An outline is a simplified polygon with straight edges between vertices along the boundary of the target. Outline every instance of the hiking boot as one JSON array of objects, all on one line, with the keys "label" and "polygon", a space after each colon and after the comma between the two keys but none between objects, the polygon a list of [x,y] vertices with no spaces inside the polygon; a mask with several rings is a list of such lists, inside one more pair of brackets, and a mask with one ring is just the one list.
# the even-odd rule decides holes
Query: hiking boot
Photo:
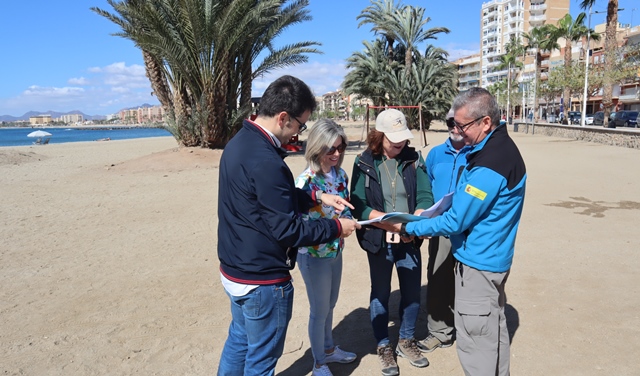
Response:
[{"label": "hiking boot", "polygon": [[431,334],[429,334],[426,338],[418,342],[417,345],[418,349],[422,352],[428,353],[433,351],[439,348],[447,348],[453,345],[453,339],[443,342],[436,337]]},{"label": "hiking boot", "polygon": [[391,346],[387,344],[387,345],[378,347],[377,352],[378,358],[380,362],[383,376],[394,376],[399,375],[398,367],[393,354],[393,350]]},{"label": "hiking boot", "polygon": [[396,349],[396,353],[401,357],[408,359],[411,365],[421,368],[429,366],[429,362],[426,357],[423,356],[417,346],[417,341],[413,338],[408,339],[400,339]]},{"label": "hiking boot", "polygon": [[357,357],[355,353],[348,352],[343,350],[338,347],[340,346],[335,346],[332,354],[326,354],[325,363],[330,363],[334,362],[341,363],[350,363],[354,361]]},{"label": "hiking boot", "polygon": [[318,369],[314,363],[312,374],[312,376],[333,376],[332,372],[330,370],[326,364],[321,365]]}]

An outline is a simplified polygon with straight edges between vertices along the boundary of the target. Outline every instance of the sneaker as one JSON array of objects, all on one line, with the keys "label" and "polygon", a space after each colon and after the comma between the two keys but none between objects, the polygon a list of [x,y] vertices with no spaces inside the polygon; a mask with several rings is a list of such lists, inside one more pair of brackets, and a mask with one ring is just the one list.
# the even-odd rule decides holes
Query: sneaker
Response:
[{"label": "sneaker", "polygon": [[433,351],[439,348],[447,348],[453,345],[453,339],[443,342],[442,342],[437,338],[430,333],[426,338],[418,342],[417,345],[418,349],[422,352],[428,353]]},{"label": "sneaker", "polygon": [[341,363],[350,363],[354,361],[357,357],[355,353],[345,351],[339,348],[339,346],[335,346],[332,354],[326,354],[325,363],[330,363],[334,362]]},{"label": "sneaker", "polygon": [[322,365],[321,365],[318,369],[314,363],[313,367],[312,376],[333,376],[332,372],[330,370],[326,364]]},{"label": "sneaker", "polygon": [[429,366],[429,362],[426,357],[423,356],[417,346],[416,340],[412,338],[408,339],[400,339],[396,349],[396,353],[401,357],[408,359],[411,365],[421,368]]},{"label": "sneaker", "polygon": [[392,346],[388,345],[384,346],[379,346],[377,349],[377,354],[381,365],[382,371],[382,376],[394,376],[399,375],[399,372],[397,364],[394,358]]}]

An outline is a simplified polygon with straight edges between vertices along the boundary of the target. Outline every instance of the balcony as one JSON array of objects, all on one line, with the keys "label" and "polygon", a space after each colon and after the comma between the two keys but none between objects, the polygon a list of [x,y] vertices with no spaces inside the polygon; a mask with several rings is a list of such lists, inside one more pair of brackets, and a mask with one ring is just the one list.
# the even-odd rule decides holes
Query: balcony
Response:
[{"label": "balcony", "polygon": [[545,3],[542,3],[538,4],[531,4],[530,9],[532,11],[546,10],[547,8],[547,4]]},{"label": "balcony", "polygon": [[546,16],[544,15],[532,15],[529,17],[529,21],[532,22],[543,22],[546,20]]},{"label": "balcony", "polygon": [[479,65],[474,67],[466,67],[458,70],[458,74],[460,74],[460,75],[472,72],[478,72],[480,69]]}]

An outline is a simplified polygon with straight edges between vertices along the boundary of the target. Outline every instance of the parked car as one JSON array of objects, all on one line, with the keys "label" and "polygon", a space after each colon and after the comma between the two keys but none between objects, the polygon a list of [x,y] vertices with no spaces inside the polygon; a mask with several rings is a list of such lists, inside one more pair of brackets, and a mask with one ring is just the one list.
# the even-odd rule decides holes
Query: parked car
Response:
[{"label": "parked car", "polygon": [[569,124],[580,124],[581,118],[581,112],[577,111],[570,111],[569,110],[568,115]]},{"label": "parked car", "polygon": [[585,116],[585,125],[593,125],[594,123],[594,115],[592,114],[588,114],[586,115]]},{"label": "parked car", "polygon": [[604,112],[602,111],[598,111],[600,112],[596,112],[593,116],[593,125],[604,125]]},{"label": "parked car", "polygon": [[637,127],[637,123],[638,111],[630,111],[624,110],[616,112],[613,118],[613,124],[616,126],[633,127]]}]

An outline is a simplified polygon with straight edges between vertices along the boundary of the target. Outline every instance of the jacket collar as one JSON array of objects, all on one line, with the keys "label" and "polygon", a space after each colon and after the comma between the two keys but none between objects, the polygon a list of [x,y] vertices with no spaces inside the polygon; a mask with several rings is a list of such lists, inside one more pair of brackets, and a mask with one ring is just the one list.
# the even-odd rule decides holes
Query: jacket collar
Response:
[{"label": "jacket collar", "polygon": [[244,122],[244,127],[250,131],[258,134],[262,136],[265,141],[271,144],[279,155],[283,159],[288,156],[288,152],[282,147],[280,141],[276,139],[274,135],[273,135],[264,128],[258,124],[246,118]]},{"label": "jacket collar", "polygon": [[475,145],[471,146],[471,153],[476,153],[483,149],[487,142],[492,138],[498,138],[507,136],[506,124],[500,124],[491,132],[479,143]]},{"label": "jacket collar", "polygon": [[445,140],[445,144],[447,147],[447,151],[453,154],[457,154],[466,152],[471,150],[473,146],[468,145],[464,145],[460,150],[456,150],[453,146],[450,138],[449,137]]}]

